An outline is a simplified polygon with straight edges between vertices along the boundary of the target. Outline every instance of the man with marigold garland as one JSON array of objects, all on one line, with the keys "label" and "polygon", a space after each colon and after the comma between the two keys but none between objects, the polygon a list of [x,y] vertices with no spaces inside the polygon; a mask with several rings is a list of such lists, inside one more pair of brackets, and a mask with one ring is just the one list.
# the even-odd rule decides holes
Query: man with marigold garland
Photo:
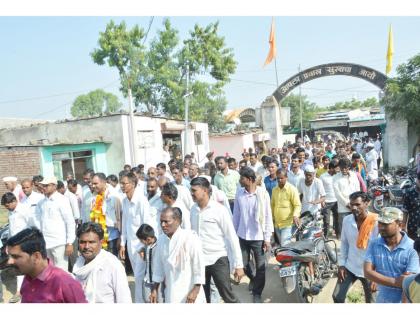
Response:
[{"label": "man with marigold garland", "polygon": [[111,187],[107,183],[105,173],[96,173],[92,179],[92,186],[94,190],[94,197],[92,200],[92,204],[90,216],[91,221],[100,224],[104,232],[104,237],[102,241],[102,247],[106,249],[113,254],[118,257],[118,244],[120,236],[121,226],[121,203],[118,196]]}]

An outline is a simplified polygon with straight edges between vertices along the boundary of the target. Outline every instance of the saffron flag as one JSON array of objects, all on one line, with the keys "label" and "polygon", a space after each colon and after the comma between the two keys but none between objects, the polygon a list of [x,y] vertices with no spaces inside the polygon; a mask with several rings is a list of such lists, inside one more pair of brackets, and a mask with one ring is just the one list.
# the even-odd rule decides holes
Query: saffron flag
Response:
[{"label": "saffron flag", "polygon": [[388,45],[386,59],[387,60],[386,67],[386,75],[387,75],[391,72],[392,66],[392,60],[394,52],[393,47],[393,38],[392,27],[390,24],[389,30],[388,41]]},{"label": "saffron flag", "polygon": [[269,40],[270,49],[268,55],[264,64],[264,66],[265,66],[273,61],[272,60],[276,57],[276,49],[275,32],[274,17],[272,20],[271,29],[270,33]]}]

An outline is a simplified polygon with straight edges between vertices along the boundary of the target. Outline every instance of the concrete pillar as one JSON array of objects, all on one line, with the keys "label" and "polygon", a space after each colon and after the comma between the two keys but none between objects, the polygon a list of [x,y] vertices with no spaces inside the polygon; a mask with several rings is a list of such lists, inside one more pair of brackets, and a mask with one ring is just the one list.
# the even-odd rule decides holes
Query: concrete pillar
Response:
[{"label": "concrete pillar", "polygon": [[408,164],[408,158],[409,154],[408,149],[408,126],[407,121],[403,120],[399,120],[391,119],[388,115],[386,118],[386,127],[384,139],[384,164],[386,164],[390,167],[405,166]]},{"label": "concrete pillar", "polygon": [[282,136],[282,130],[280,112],[279,106],[276,100],[273,96],[268,96],[265,100],[261,105],[261,115],[262,125],[263,131],[269,133],[270,135],[269,148],[278,147],[282,146],[283,143],[281,142]]}]

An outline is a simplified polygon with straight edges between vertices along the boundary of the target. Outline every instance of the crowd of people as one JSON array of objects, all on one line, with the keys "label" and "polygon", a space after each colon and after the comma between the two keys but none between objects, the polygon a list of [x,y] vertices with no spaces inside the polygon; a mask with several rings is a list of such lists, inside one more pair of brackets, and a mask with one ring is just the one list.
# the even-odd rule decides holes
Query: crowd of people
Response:
[{"label": "crowd of people", "polygon": [[[413,222],[412,213],[418,213],[419,203],[413,205],[407,217],[399,208],[386,207],[378,214],[370,212],[367,188],[378,179],[378,171],[381,165],[381,140],[355,137],[347,140],[305,141],[274,148],[264,153],[245,149],[240,159],[208,153],[206,162],[198,163],[193,155],[171,159],[166,150],[161,163],[151,167],[126,165],[119,174],[106,174],[87,169],[80,184],[70,173],[64,183],[53,177],[44,178],[40,175],[19,181],[14,177],[3,178],[8,192],[2,196],[1,203],[9,212],[9,238],[5,244],[9,265],[18,270],[17,291],[10,301],[72,303],[132,303],[127,277],[131,265],[135,281],[133,302],[140,303],[227,303],[241,302],[232,288],[245,276],[249,278],[249,291],[255,303],[261,303],[266,280],[267,259],[273,246],[285,246],[292,241],[293,230],[300,224],[300,215],[306,211],[322,213],[324,236],[341,240],[338,279],[333,295],[334,302],[344,302],[349,289],[356,280],[362,281],[366,302],[386,302],[419,301],[419,239],[414,242],[420,220],[407,227],[407,221]],[[420,176],[416,188],[420,192]]]}]

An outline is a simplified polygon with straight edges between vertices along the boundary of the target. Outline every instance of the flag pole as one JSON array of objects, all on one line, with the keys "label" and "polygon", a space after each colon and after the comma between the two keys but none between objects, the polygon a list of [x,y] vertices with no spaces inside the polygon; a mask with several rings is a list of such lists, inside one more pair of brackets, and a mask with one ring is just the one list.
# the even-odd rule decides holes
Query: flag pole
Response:
[{"label": "flag pole", "polygon": [[278,78],[277,65],[276,58],[277,60],[276,56],[274,59],[275,68],[276,80],[276,84],[278,88],[279,85]]}]

